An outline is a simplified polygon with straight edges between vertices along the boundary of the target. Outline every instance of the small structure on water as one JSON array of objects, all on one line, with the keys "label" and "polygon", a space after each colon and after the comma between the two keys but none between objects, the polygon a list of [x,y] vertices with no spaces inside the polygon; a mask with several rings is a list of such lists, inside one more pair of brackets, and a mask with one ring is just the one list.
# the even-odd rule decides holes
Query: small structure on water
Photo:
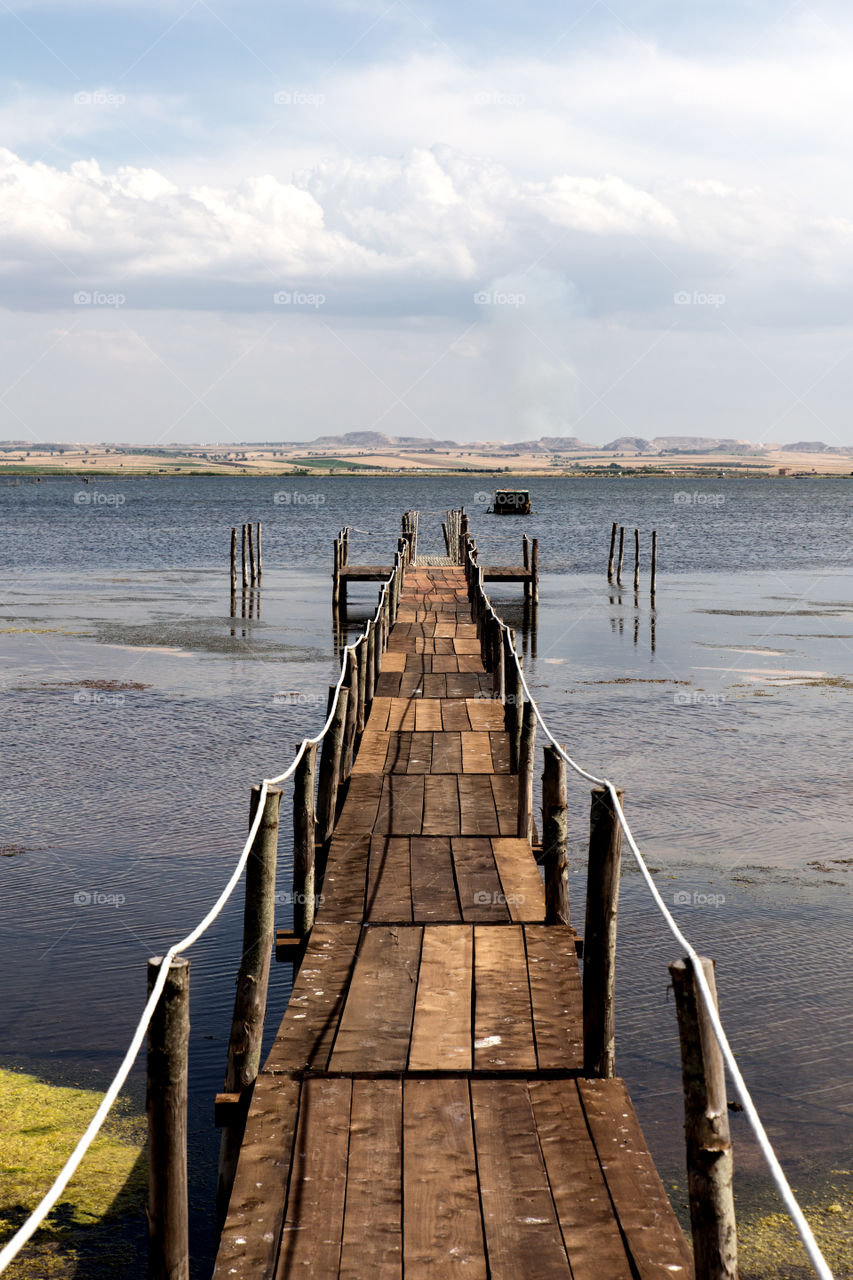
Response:
[{"label": "small structure on water", "polygon": [[529,491],[523,490],[496,490],[493,494],[493,506],[488,509],[488,513],[504,515],[531,515],[531,508]]}]

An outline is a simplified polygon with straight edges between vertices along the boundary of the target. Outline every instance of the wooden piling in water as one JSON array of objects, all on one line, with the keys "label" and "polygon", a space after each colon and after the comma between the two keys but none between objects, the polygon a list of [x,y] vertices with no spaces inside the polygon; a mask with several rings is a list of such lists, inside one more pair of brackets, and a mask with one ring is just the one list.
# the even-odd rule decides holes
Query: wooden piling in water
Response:
[{"label": "wooden piling in water", "polygon": [[533,538],[531,548],[531,570],[530,599],[533,604],[538,605],[539,597],[538,565],[539,553],[539,543],[538,538]]},{"label": "wooden piling in water", "polygon": [[322,741],[318,777],[317,820],[317,843],[323,845],[331,838],[335,823],[338,793],[341,775],[347,703],[349,698],[349,689],[343,684],[339,690],[334,686],[330,686],[327,704],[327,720],[334,709],[330,726]]},{"label": "wooden piling in water", "polygon": [[[148,1029],[146,1099],[148,1130],[149,1197],[148,1202],[148,1280],[189,1280],[187,1143],[189,1008],[189,960],[176,956],[171,962],[169,974]],[[148,961],[147,979],[149,998],[157,979],[164,957],[154,957]]]},{"label": "wooden piling in water", "polygon": [[546,910],[545,908],[545,924],[570,924],[568,866],[567,777],[566,764],[554,745],[546,744],[544,748],[544,768],[542,784],[543,816],[543,860]]},{"label": "wooden piling in water", "polygon": [[340,609],[340,577],[342,550],[342,541],[339,535],[335,539],[333,545],[334,553],[332,602],[333,610],[337,613]]},{"label": "wooden piling in water", "polygon": [[247,527],[245,523],[242,526],[242,585],[244,590],[248,588],[249,584],[247,549]]},{"label": "wooden piling in water", "polygon": [[258,585],[260,585],[262,576],[262,555],[261,532],[261,522],[258,521],[256,527],[256,544],[257,566],[257,579]]},{"label": "wooden piling in water", "polygon": [[650,596],[654,599],[656,591],[657,553],[657,531],[652,529],[651,542],[650,584]]},{"label": "wooden piling in water", "polygon": [[306,748],[296,768],[294,777],[293,812],[293,876],[294,934],[298,937],[305,937],[313,926],[316,897],[315,879],[316,819],[315,792],[317,744],[309,744]]},{"label": "wooden piling in water", "polygon": [[[237,572],[237,538],[236,527],[232,527],[231,532],[230,557],[230,573],[231,595],[236,596]],[[232,615],[234,611],[232,607]]]},{"label": "wooden piling in water", "polygon": [[[723,1058],[708,1012],[697,985],[693,959],[685,958],[669,965],[674,990],[681,1048],[688,1185],[696,1280],[738,1280],[737,1235],[732,1185],[733,1165]],[[713,962],[702,956],[700,962],[716,1006],[717,997]]]},{"label": "wooden piling in water", "polygon": [[618,585],[622,586],[623,555],[624,557],[624,536],[625,532],[624,527],[620,525],[619,530],[619,541],[616,580]]},{"label": "wooden piling in water", "polygon": [[614,568],[615,548],[618,526],[618,522],[613,522],[611,529],[610,546],[609,550],[607,574],[608,581],[612,582],[614,574]]},{"label": "wooden piling in water", "polygon": [[247,538],[249,562],[249,568],[250,586],[254,587],[256,583],[256,563],[254,545],[253,531],[254,527],[252,523],[246,525],[247,533]]},{"label": "wooden piling in water", "polygon": [[[216,1206],[218,1229],[225,1220],[237,1165],[251,1089],[259,1071],[271,957],[275,938],[275,890],[281,789],[268,788],[263,814],[246,863],[242,953],[238,974],[223,1091],[217,1098],[217,1109],[223,1120],[217,1180]],[[254,822],[261,791],[260,785],[251,789],[249,826]]]},{"label": "wooden piling in water", "polygon": [[[522,538],[522,558],[523,566],[526,572],[530,573],[530,540],[525,533]],[[524,600],[528,600],[531,596],[530,585],[529,579],[525,579],[523,586],[523,596]]]},{"label": "wooden piling in water", "polygon": [[640,561],[640,537],[639,528],[634,528],[634,565],[633,588],[636,593],[639,589]]},{"label": "wooden piling in water", "polygon": [[533,837],[533,781],[535,757],[536,716],[532,702],[526,702],[523,707],[519,754],[518,783],[518,815],[517,836],[532,841]]},{"label": "wooden piling in water", "polygon": [[[621,828],[609,791],[605,788],[593,788],[591,795],[590,831],[584,940],[583,995],[584,1072],[585,1077],[612,1078],[615,1073],[615,1029],[614,1012],[615,964],[618,900],[621,865]],[[624,793],[617,789],[620,805]]]}]

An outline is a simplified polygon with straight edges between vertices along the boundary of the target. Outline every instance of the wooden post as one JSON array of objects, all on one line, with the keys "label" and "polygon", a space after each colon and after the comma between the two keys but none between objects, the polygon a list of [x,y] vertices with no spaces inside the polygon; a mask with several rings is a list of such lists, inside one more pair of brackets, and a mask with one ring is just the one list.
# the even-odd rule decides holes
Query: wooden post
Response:
[{"label": "wooden post", "polygon": [[546,744],[544,748],[543,796],[543,857],[546,907],[545,924],[570,924],[569,905],[567,796],[567,777],[566,764],[554,745]]},{"label": "wooden post", "polygon": [[[232,527],[231,532],[230,561],[230,575],[231,595],[236,596],[237,570],[237,542],[236,527]],[[234,611],[232,607],[232,615]]]},{"label": "wooden post", "polygon": [[619,526],[619,542],[616,579],[618,585],[622,586],[622,577],[624,546],[624,537],[625,533],[624,526]]},{"label": "wooden post", "polygon": [[[188,1052],[189,1032],[189,960],[176,956],[171,963],[168,977],[148,1028],[146,1100],[149,1139],[148,1280],[189,1280],[187,1157]],[[164,957],[155,957],[148,961],[147,977],[149,998],[157,979]]]},{"label": "wooden post", "polygon": [[327,705],[327,720],[334,706],[334,714],[328,730],[322,741],[318,779],[317,824],[317,842],[322,845],[330,839],[335,825],[338,790],[340,781],[347,705],[350,691],[343,684],[337,694],[337,701],[335,705],[336,686],[330,686]]},{"label": "wooden post", "polygon": [[259,586],[262,576],[262,555],[261,532],[261,522],[257,521],[256,529],[257,570],[257,578]]},{"label": "wooden post", "polygon": [[[522,538],[523,565],[524,569],[529,572],[530,568],[530,541],[526,533]],[[528,579],[525,579],[523,586],[523,598],[526,600],[530,598],[530,584]]]},{"label": "wooden post", "polygon": [[533,815],[533,779],[535,755],[536,718],[533,703],[525,702],[522,714],[518,778],[518,821],[517,836],[532,841]]},{"label": "wooden post", "polygon": [[539,543],[537,538],[532,539],[531,556],[531,599],[534,604],[538,604],[539,598],[538,567],[538,561]]},{"label": "wooden post", "polygon": [[357,665],[357,732],[360,736],[363,733],[366,721],[366,687],[367,665],[367,643],[363,636],[356,647]]},{"label": "wooden post", "polygon": [[[585,929],[584,937],[583,993],[584,1070],[585,1077],[612,1078],[615,1070],[615,1033],[614,1012],[615,962],[618,898],[621,867],[621,830],[609,791],[605,788],[594,788],[592,792]],[[624,792],[616,791],[621,803]]]},{"label": "wooden post", "polygon": [[244,591],[249,585],[247,547],[247,527],[245,523],[242,526],[242,584]]},{"label": "wooden post", "polygon": [[651,537],[651,553],[650,576],[650,596],[654,599],[656,592],[657,551],[657,531],[653,529]]},{"label": "wooden post", "polygon": [[316,831],[315,788],[317,744],[312,744],[306,747],[294,773],[293,820],[294,845],[293,863],[294,935],[302,938],[309,933],[313,925],[315,909],[315,853]]},{"label": "wooden post", "polygon": [[493,662],[494,679],[493,684],[494,697],[504,703],[506,690],[505,679],[506,666],[501,624],[494,616],[491,620],[492,628]]},{"label": "wooden post", "polygon": [[[253,841],[246,868],[242,953],[238,974],[223,1093],[241,1095],[241,1104],[234,1114],[233,1123],[223,1126],[219,1158],[216,1204],[219,1230],[225,1221],[241,1146],[251,1088],[259,1071],[271,957],[275,939],[275,889],[281,790],[271,787],[267,792],[262,819]],[[261,786],[254,786],[251,792],[249,826],[254,820],[261,791]]]},{"label": "wooden post", "polygon": [[253,588],[256,583],[256,564],[253,534],[254,524],[250,523],[246,526],[247,530],[248,546],[250,573],[250,584]]},{"label": "wooden post", "polygon": [[614,568],[615,548],[618,524],[616,521],[612,523],[608,562],[607,575],[608,581],[612,582],[614,573]]},{"label": "wooden post", "polygon": [[342,564],[345,565],[349,563],[349,553],[350,531],[350,527],[346,526],[342,532]]},{"label": "wooden post", "polygon": [[[684,1098],[688,1185],[696,1280],[738,1280],[737,1235],[732,1186],[733,1168],[723,1057],[697,983],[693,960],[686,958],[670,964],[680,1036]],[[713,962],[703,957],[700,962],[716,1006],[717,998]]]},{"label": "wooden post", "polygon": [[635,555],[633,585],[634,591],[637,592],[639,588],[640,560],[640,538],[639,529],[635,528],[634,533]]},{"label": "wooden post", "polygon": [[337,613],[340,609],[340,575],[342,546],[340,538],[338,537],[334,539],[333,584],[332,601],[333,609]]},{"label": "wooden post", "polygon": [[353,650],[347,650],[346,657],[348,668],[345,683],[349,693],[346,710],[342,763],[342,780],[346,780],[351,774],[353,762],[357,720],[358,685],[357,662]]},{"label": "wooden post", "polygon": [[365,717],[373,699],[374,691],[376,660],[376,642],[374,621],[370,620],[367,624],[366,633],[367,639],[363,642],[366,650],[365,697]]},{"label": "wooden post", "polygon": [[522,730],[522,707],[523,691],[520,675],[511,648],[512,632],[507,629],[503,633],[505,676],[505,726],[509,736],[510,758],[510,771],[517,774],[519,767],[521,730]]}]

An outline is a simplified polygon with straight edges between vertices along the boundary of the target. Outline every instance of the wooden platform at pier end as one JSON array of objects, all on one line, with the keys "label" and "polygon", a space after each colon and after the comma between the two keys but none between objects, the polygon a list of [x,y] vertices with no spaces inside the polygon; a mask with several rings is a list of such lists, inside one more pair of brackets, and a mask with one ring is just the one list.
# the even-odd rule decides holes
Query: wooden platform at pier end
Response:
[{"label": "wooden platform at pier end", "polygon": [[215,1273],[217,1278],[348,1280],[685,1280],[693,1276],[692,1256],[656,1173],[622,1080],[582,1080],[582,1002],[574,930],[545,925],[542,881],[529,841],[517,838],[517,778],[511,774],[502,705],[490,699],[461,568],[410,568],[348,790],[331,844],[320,909],[281,1026],[256,1084]]}]

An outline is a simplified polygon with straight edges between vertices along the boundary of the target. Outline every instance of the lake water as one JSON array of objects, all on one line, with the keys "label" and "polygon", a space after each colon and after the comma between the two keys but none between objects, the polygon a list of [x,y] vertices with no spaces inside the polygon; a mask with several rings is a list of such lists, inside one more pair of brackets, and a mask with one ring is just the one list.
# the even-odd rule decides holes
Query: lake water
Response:
[{"label": "lake water", "polygon": [[[853,702],[853,482],[845,480],[529,480],[535,514],[521,521],[484,514],[496,477],[446,478],[233,478],[0,481],[0,681],[4,734],[0,815],[4,1060],[52,1079],[98,1085],[111,1078],[144,1002],[146,959],[189,930],[217,896],[243,843],[251,782],[286,768],[300,737],[319,728],[338,665],[330,611],[331,538],[342,524],[353,525],[352,561],[388,562],[405,508],[421,510],[421,550],[441,552],[440,519],[448,506],[466,506],[485,562],[518,562],[522,532],[540,538],[541,597],[535,634],[524,634],[528,679],[555,734],[581,763],[626,788],[626,809],[663,893],[697,948],[715,958],[724,1022],[779,1154],[804,1194],[849,1169],[853,1100],[850,1078],[853,828],[850,737]],[[616,1054],[663,1175],[677,1201],[683,1192],[679,1058],[667,963],[679,953],[629,862],[620,907]],[[217,1138],[212,1126],[212,1095],[221,1089],[243,910],[239,894],[192,953],[192,1072],[193,1249],[197,1275],[207,1275]],[[264,575],[260,617],[231,618],[228,571],[230,528],[250,519],[263,521]],[[642,590],[610,588],[604,574],[613,519],[625,524],[642,530]],[[588,789],[570,783],[574,921],[581,929]],[[741,1196],[765,1202],[767,1180],[741,1117],[732,1115]],[[493,592],[500,613],[523,631],[519,586]],[[659,591],[651,608],[646,570],[650,529],[659,532]],[[271,1034],[287,999],[290,968],[273,972]],[[375,586],[351,592],[354,618],[373,612]],[[282,839],[281,884],[289,884],[289,840]],[[118,693],[87,688],[85,681],[130,685]]]}]

